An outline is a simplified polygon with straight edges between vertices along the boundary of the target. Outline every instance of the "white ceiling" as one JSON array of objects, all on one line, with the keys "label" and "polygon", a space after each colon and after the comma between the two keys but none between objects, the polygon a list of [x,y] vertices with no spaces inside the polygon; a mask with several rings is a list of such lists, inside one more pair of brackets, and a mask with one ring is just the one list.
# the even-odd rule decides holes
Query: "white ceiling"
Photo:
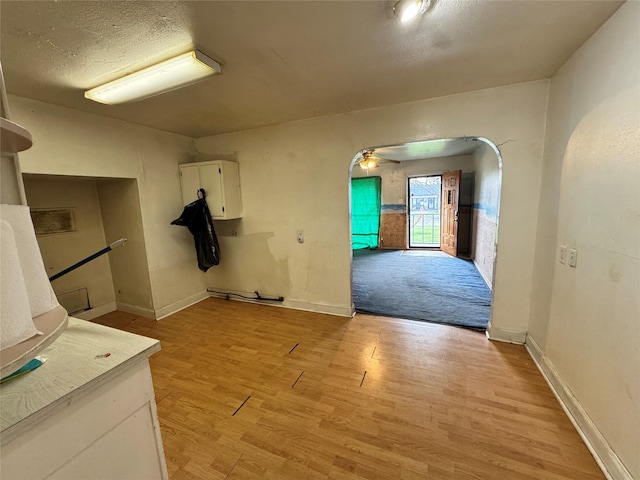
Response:
[{"label": "white ceiling", "polygon": [[401,161],[425,159],[472,154],[477,149],[485,143],[474,137],[460,137],[461,138],[431,140],[407,143],[398,145],[377,147],[371,147],[370,149],[376,157],[397,161]]},{"label": "white ceiling", "polygon": [[[347,112],[550,77],[622,4],[618,1],[494,1],[438,0],[427,14],[408,26],[399,23],[392,13],[393,1],[201,1],[197,2],[85,1],[0,1],[1,60],[9,93],[196,137],[324,115]],[[127,105],[108,106],[84,99],[83,90],[195,47],[221,63],[224,73],[189,87]]]}]

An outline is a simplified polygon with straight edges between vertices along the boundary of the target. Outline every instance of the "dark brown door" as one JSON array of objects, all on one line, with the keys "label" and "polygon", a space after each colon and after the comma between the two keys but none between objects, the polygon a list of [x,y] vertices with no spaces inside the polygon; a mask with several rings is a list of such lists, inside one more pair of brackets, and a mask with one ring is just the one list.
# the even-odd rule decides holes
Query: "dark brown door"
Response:
[{"label": "dark brown door", "polygon": [[457,256],[458,215],[459,193],[461,178],[461,170],[456,171],[447,172],[442,175],[442,204],[441,223],[441,250],[453,256]]}]

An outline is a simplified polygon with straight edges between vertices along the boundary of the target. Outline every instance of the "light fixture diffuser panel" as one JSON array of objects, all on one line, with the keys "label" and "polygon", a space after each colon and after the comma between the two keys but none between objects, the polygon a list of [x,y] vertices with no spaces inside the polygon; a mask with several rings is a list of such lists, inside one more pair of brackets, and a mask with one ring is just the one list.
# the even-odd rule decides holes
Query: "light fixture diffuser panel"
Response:
[{"label": "light fixture diffuser panel", "polygon": [[221,65],[197,50],[188,52],[160,63],[86,91],[85,98],[104,104],[118,104],[136,101],[163,93],[195,83],[217,73],[221,73]]}]

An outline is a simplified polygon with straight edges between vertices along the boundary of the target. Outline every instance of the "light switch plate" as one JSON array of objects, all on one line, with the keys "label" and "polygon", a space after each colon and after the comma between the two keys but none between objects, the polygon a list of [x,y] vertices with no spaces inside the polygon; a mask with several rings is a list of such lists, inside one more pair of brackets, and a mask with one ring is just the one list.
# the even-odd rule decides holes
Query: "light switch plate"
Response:
[{"label": "light switch plate", "polygon": [[560,248],[559,258],[559,262],[562,264],[566,264],[567,251],[567,247],[565,245],[561,245]]}]

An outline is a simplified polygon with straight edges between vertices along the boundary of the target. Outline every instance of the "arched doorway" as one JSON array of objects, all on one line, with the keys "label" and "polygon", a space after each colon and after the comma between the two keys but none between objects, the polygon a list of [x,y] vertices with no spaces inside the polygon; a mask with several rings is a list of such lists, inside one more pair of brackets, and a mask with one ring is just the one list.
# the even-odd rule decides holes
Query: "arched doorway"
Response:
[{"label": "arched doorway", "polygon": [[[484,137],[462,137],[371,147],[357,153],[351,162],[350,184],[357,185],[360,178],[381,177],[379,240],[376,250],[361,251],[352,249],[352,308],[358,312],[437,322],[484,330],[491,318],[502,174],[502,158],[495,144]],[[430,213],[423,208],[418,211],[418,205],[433,208],[433,199],[410,196],[410,180],[420,178],[439,180],[444,173],[458,170],[460,174],[460,189],[466,194],[454,211],[456,224],[468,221],[467,238],[460,243],[468,242],[468,248],[450,255],[432,241],[426,245],[412,242],[418,220]],[[351,202],[350,230],[354,239],[353,220],[359,208]],[[440,220],[431,219],[431,228],[440,228]],[[452,195],[441,197],[443,204]],[[350,189],[350,203],[353,197]]]}]

